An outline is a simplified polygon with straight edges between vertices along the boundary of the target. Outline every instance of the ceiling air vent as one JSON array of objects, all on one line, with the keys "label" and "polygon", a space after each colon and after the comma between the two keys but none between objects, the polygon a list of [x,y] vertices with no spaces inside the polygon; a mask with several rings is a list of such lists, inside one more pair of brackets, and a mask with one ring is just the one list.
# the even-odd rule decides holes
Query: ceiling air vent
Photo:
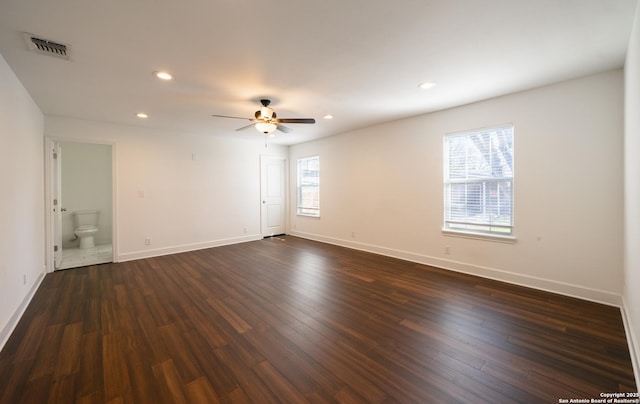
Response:
[{"label": "ceiling air vent", "polygon": [[29,49],[36,53],[52,56],[58,57],[69,61],[69,54],[68,45],[62,44],[45,39],[36,37],[36,36],[26,33],[25,34],[25,38],[27,42]]}]

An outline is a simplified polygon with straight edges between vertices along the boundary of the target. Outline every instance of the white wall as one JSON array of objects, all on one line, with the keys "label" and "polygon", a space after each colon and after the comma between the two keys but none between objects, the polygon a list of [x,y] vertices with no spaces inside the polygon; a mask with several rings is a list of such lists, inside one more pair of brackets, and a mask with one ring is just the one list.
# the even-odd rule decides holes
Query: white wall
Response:
[{"label": "white wall", "polygon": [[75,238],[74,230],[75,226],[73,213],[82,210],[99,210],[98,232],[95,236],[95,244],[110,244],[112,240],[112,145],[71,142],[60,142],[61,149],[62,193],[62,205],[67,211],[62,214],[62,248],[79,247],[79,239]]},{"label": "white wall", "polygon": [[[257,134],[255,140],[248,140],[177,133],[156,129],[119,125],[59,117],[45,117],[45,128],[47,136],[57,139],[81,139],[113,143],[115,156],[116,209],[116,260],[121,261],[256,239],[260,238],[260,154],[287,156],[287,147],[272,145],[265,149],[263,138]],[[152,245],[145,245],[145,238],[150,238]]]},{"label": "white wall", "polygon": [[0,203],[0,347],[1,349],[45,272],[43,158],[43,116],[41,112],[0,54],[0,185],[2,192]]},{"label": "white wall", "polygon": [[640,388],[640,247],[640,111],[640,6],[637,6],[634,27],[631,36],[625,66],[625,138],[624,142],[625,180],[624,186],[625,198],[625,271],[624,304],[627,321],[627,330],[632,338],[632,353],[635,357],[635,363],[636,383]]},{"label": "white wall", "polygon": [[[623,286],[623,215],[622,163],[623,121],[623,72],[616,70],[452,109],[380,125],[290,147],[290,176],[295,179],[296,158],[320,155],[321,176],[320,205],[320,219],[296,216],[291,208],[291,234],[367,250],[425,263],[618,305]],[[513,122],[515,129],[515,232],[517,242],[512,244],[442,235],[443,181],[442,165],[443,135],[448,133]],[[295,206],[295,192],[291,192],[291,206]],[[450,246],[450,255],[444,255],[445,246]]]}]

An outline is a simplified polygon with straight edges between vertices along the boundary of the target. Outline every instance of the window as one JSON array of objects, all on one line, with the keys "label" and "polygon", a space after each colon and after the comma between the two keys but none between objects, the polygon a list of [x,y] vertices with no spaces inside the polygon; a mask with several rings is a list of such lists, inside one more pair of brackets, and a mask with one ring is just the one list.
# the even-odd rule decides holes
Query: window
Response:
[{"label": "window", "polygon": [[297,214],[300,215],[320,217],[319,202],[319,156],[304,158],[298,159],[297,164]]},{"label": "window", "polygon": [[457,232],[486,234],[510,237],[513,233],[513,185],[514,181],[513,136],[513,125],[448,135],[445,137],[444,158],[444,230]]}]

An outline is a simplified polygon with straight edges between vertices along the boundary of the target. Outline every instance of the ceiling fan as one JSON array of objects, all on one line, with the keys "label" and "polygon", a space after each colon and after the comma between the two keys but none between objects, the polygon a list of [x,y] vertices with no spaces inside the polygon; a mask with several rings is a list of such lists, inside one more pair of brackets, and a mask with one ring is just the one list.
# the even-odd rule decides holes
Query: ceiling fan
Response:
[{"label": "ceiling fan", "polygon": [[288,133],[293,130],[281,124],[283,123],[308,124],[314,124],[316,119],[310,118],[277,118],[275,111],[271,108],[269,106],[271,102],[269,99],[261,99],[260,102],[262,106],[259,110],[255,112],[255,118],[245,118],[232,116],[212,114],[213,117],[217,117],[239,119],[248,120],[252,122],[251,124],[235,129],[238,131],[246,129],[253,126],[260,132],[266,135],[270,134],[277,129],[285,133]]}]

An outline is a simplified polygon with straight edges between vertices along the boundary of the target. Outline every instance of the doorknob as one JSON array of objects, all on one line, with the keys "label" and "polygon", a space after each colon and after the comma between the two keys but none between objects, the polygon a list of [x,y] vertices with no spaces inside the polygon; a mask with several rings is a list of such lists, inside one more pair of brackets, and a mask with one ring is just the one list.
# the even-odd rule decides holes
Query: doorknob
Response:
[{"label": "doorknob", "polygon": [[65,212],[68,210],[65,208],[61,208],[61,212]]},{"label": "doorknob", "polygon": [[264,204],[266,204],[266,201],[264,200],[261,202]]}]

